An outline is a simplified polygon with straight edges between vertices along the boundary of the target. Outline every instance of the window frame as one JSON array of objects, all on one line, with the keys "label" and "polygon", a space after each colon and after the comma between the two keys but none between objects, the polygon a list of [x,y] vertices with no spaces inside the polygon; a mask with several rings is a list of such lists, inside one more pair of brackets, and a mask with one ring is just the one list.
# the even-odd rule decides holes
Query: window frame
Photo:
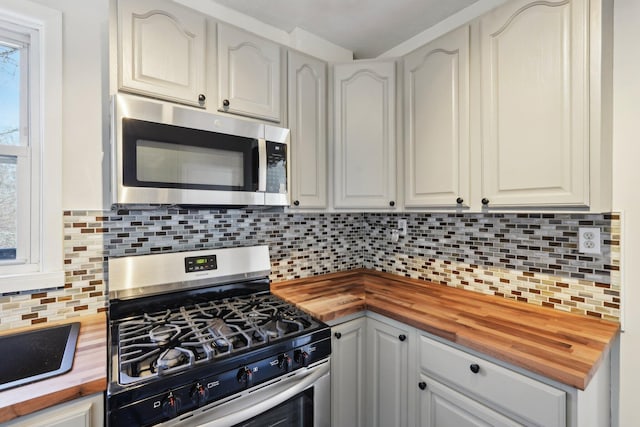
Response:
[{"label": "window frame", "polygon": [[[18,193],[19,203],[18,214],[21,218],[28,217],[28,221],[19,221],[16,262],[0,264],[0,293],[59,287],[64,285],[62,221],[62,12],[25,0],[4,0],[0,6],[0,25],[10,31],[29,35],[28,62],[28,106],[20,105],[28,115],[27,129],[21,121],[20,139],[24,137],[24,132],[28,132],[29,144],[15,147],[18,166]],[[28,200],[20,199],[28,196]]]},{"label": "window frame", "polygon": [[[33,47],[31,42],[37,34],[35,30],[18,26],[9,22],[4,22],[0,17],[0,36],[4,44],[8,44],[18,48],[27,48],[20,54],[20,93],[27,93],[26,97],[20,96],[20,122],[18,128],[19,145],[0,145],[0,156],[12,157],[16,159],[16,185],[18,205],[17,214],[18,220],[17,227],[16,260],[0,260],[0,267],[4,274],[34,272],[39,260],[39,240],[32,241],[33,236],[38,237],[37,220],[31,221],[19,220],[23,218],[31,218],[32,195],[30,183],[38,180],[32,177],[32,166],[38,165],[39,159],[32,159],[31,152],[32,143],[37,149],[39,145],[38,134],[34,134],[35,140],[31,142],[31,130],[30,119],[38,123],[38,113],[30,115],[29,106],[39,99],[37,80],[38,63],[31,69],[30,64],[37,60],[38,45],[36,39]],[[36,166],[34,172],[38,173],[40,167]]]}]

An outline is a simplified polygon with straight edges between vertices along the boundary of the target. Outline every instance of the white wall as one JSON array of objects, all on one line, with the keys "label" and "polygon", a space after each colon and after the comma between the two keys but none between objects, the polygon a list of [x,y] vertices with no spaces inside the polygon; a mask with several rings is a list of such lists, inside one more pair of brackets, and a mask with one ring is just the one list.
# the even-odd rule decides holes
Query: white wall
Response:
[{"label": "white wall", "polygon": [[622,231],[622,243],[623,257],[622,274],[624,290],[623,297],[625,330],[621,338],[620,426],[637,426],[639,422],[638,409],[638,399],[639,393],[637,387],[640,382],[640,370],[638,366],[638,354],[640,354],[640,312],[635,305],[640,302],[640,231],[640,195],[637,189],[640,178],[640,148],[638,126],[640,118],[640,56],[638,49],[640,38],[640,0],[616,0],[614,12],[614,99],[613,208],[623,212],[624,227]]},{"label": "white wall", "polygon": [[102,209],[104,197],[103,183],[108,172],[104,166],[102,156],[103,144],[107,142],[108,106],[108,75],[107,71],[108,57],[108,0],[33,0],[36,2],[61,11],[63,15],[63,126],[63,210],[80,209]]}]

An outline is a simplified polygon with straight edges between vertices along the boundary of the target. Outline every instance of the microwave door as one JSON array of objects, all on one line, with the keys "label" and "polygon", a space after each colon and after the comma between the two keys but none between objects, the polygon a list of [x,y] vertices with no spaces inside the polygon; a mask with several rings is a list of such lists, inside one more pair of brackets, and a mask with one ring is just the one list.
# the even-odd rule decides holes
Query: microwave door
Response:
[{"label": "microwave door", "polygon": [[118,197],[118,203],[135,203],[190,205],[264,205],[264,193],[258,192],[259,139],[159,123],[123,118],[122,125],[122,187]]}]

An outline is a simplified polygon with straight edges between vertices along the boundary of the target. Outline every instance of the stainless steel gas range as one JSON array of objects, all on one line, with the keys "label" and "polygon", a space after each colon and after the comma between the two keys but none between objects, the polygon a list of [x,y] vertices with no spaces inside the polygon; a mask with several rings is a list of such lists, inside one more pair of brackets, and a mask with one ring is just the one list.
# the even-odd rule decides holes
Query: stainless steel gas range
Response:
[{"label": "stainless steel gas range", "polygon": [[300,426],[330,426],[330,330],[328,326],[269,293],[270,262],[267,246],[257,246],[115,258],[109,259],[110,381],[107,394],[107,418],[109,426],[260,426],[277,425]]}]

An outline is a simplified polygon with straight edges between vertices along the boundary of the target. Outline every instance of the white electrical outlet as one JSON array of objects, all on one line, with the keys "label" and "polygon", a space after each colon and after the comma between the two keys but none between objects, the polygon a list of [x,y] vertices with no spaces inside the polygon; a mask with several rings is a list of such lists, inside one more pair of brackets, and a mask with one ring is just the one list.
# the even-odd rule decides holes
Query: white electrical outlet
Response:
[{"label": "white electrical outlet", "polygon": [[583,227],[579,227],[578,237],[579,237],[579,253],[597,254],[601,254],[600,235],[600,228]]},{"label": "white electrical outlet", "polygon": [[405,219],[399,219],[398,222],[398,227],[399,235],[402,236],[406,236],[407,234],[407,220]]}]

